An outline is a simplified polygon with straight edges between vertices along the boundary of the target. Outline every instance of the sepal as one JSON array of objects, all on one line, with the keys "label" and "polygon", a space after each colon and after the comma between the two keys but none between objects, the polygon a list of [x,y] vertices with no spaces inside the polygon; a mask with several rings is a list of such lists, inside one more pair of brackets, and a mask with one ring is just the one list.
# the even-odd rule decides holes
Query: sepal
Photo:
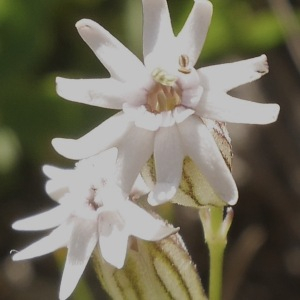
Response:
[{"label": "sepal", "polygon": [[97,250],[94,253],[93,259],[96,272],[101,283],[108,294],[114,299],[147,300],[147,299],[174,300],[205,300],[207,299],[195,267],[185,247],[179,234],[177,233],[166,238],[158,242],[148,242],[137,239],[133,239],[127,255],[126,263],[122,269],[116,269],[102,259]]}]

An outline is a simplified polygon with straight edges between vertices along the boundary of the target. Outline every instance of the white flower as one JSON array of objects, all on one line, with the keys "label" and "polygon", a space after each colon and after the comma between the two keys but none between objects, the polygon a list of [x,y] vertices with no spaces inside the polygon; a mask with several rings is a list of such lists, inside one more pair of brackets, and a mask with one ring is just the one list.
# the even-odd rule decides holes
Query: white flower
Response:
[{"label": "white flower", "polygon": [[236,203],[238,194],[235,182],[213,138],[204,123],[202,118],[224,122],[258,124],[265,124],[273,122],[277,119],[280,107],[276,104],[259,104],[231,97],[226,93],[231,89],[259,78],[268,71],[266,55],[234,63],[207,67],[196,70],[194,66],[201,51],[206,37],[212,14],[212,4],[206,0],[195,0],[193,8],[181,32],[175,38],[172,28],[166,0],[143,0],[144,24],[144,36],[143,40],[144,64],[100,25],[90,20],[81,20],[76,25],[80,35],[107,69],[112,77],[103,79],[76,80],[57,78],[57,91],[59,95],[68,100],[102,107],[123,110],[112,117],[78,140],[66,139],[53,139],[53,146],[61,155],[73,159],[82,159],[96,154],[111,147],[118,147],[119,183],[125,191],[129,191],[138,174],[151,155],[154,154],[156,175],[156,184],[148,199],[152,205],[163,203],[173,197],[181,180],[183,159],[186,155],[192,159],[220,198],[231,205]]},{"label": "white flower", "polygon": [[48,193],[54,198],[58,198],[58,206],[46,212],[15,222],[12,227],[17,230],[44,230],[56,227],[50,234],[12,256],[15,261],[37,257],[52,252],[61,247],[68,247],[68,252],[60,289],[60,299],[68,298],[76,286],[94,249],[98,245],[103,259],[117,268],[122,268],[126,255],[129,236],[133,236],[150,241],[157,241],[178,231],[158,220],[124,196],[118,187],[114,184],[110,174],[105,173],[108,165],[110,171],[116,158],[116,149],[103,153],[103,154],[95,159],[80,162],[75,170],[64,170],[49,166],[45,166],[43,170],[50,178],[46,186]]}]

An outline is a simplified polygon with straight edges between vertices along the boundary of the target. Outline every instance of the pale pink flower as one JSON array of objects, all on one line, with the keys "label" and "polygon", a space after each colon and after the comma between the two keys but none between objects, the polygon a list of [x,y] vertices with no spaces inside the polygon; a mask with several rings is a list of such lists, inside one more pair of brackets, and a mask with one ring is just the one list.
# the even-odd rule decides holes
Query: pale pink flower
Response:
[{"label": "pale pink flower", "polygon": [[277,118],[280,107],[276,104],[261,104],[235,98],[226,94],[229,90],[257,79],[269,71],[265,55],[244,61],[201,68],[197,70],[194,66],[202,49],[210,23],[212,12],[212,4],[206,0],[196,0],[189,16],[183,28],[176,37],[173,32],[166,0],[143,0],[144,25],[143,40],[144,64],[107,31],[95,22],[85,19],[78,22],[76,26],[81,36],[109,72],[112,77],[101,79],[80,79],[76,80],[57,78],[57,91],[59,95],[68,100],[121,111],[78,140],[68,139],[53,139],[53,146],[63,156],[73,159],[80,159],[92,156],[112,147],[118,147],[119,185],[128,192],[140,171],[150,157],[154,154],[156,177],[156,184],[148,199],[154,205],[165,202],[174,196],[181,180],[183,159],[187,155],[193,160],[219,197],[232,206],[236,203],[238,196],[236,184],[213,138],[202,120],[209,119],[222,122],[258,124],[273,123]]},{"label": "pale pink flower", "polygon": [[[43,213],[15,222],[12,227],[17,230],[30,231],[35,231],[55,228],[50,234],[13,255],[13,261],[29,259],[50,253],[62,247],[68,247],[68,252],[63,274],[59,296],[61,300],[68,298],[76,286],[86,266],[91,255],[95,248],[99,251],[104,260],[117,268],[122,268],[124,264],[130,235],[132,236],[150,241],[160,240],[178,231],[179,230],[165,224],[125,197],[121,190],[115,186],[113,179],[114,164],[116,159],[116,151],[112,149],[103,153],[96,158],[86,160],[78,163],[76,169],[67,170],[46,166],[42,169],[50,178],[46,186],[47,193],[58,202],[58,206]],[[134,192],[135,196],[142,191],[144,187],[135,186]]]}]

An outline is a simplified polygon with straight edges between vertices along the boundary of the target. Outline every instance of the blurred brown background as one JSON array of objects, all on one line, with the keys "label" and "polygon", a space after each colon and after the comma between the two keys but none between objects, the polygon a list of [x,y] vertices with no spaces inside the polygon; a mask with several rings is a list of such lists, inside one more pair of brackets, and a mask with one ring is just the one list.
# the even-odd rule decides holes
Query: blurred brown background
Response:
[{"label": "blurred brown background", "polygon": [[[20,218],[34,214],[54,206],[43,190],[45,180],[40,167],[47,163],[71,167],[73,163],[55,153],[50,144],[53,137],[79,137],[108,117],[112,112],[65,101],[55,94],[55,77],[59,75],[72,78],[104,77],[108,74],[77,34],[74,24],[81,18],[90,18],[100,23],[140,57],[142,44],[141,29],[141,0],[0,0],[0,269],[0,299],[11,300],[52,300],[57,298],[65,251],[21,263],[13,263],[10,258],[10,249],[21,249],[45,234],[14,232],[10,227],[12,222]],[[231,94],[258,102],[275,102],[280,104],[281,112],[277,123],[265,126],[229,125],[234,151],[234,173],[240,192],[239,202],[234,208],[235,214],[225,259],[224,300],[248,300],[252,299],[273,300],[285,299],[294,300],[300,299],[300,75],[300,0],[213,0],[214,16],[204,49],[197,66],[227,62],[267,54],[271,72],[259,81],[234,90]],[[206,247],[203,241],[202,229],[194,210],[171,206],[175,213],[172,222],[181,227],[181,232],[189,250],[197,264],[203,283],[207,285],[208,268]],[[106,299],[90,265],[71,299]],[[193,0],[168,0],[175,32],[180,29],[192,5]]]}]

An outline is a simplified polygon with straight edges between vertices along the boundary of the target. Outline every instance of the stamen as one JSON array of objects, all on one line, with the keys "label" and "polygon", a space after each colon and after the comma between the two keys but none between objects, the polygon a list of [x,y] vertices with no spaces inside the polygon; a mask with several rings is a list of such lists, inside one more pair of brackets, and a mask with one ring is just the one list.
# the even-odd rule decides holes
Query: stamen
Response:
[{"label": "stamen", "polygon": [[179,63],[180,69],[179,67],[178,71],[184,74],[188,74],[191,73],[191,69],[189,68],[187,68],[189,64],[189,57],[187,55],[183,54],[179,56]]},{"label": "stamen", "polygon": [[159,83],[165,86],[173,86],[175,83],[177,79],[177,77],[166,73],[167,72],[159,68],[156,68],[151,74],[154,80]]},{"label": "stamen", "polygon": [[177,77],[169,74],[165,71],[157,67],[152,73],[152,77],[156,83],[152,89],[148,94],[148,97],[146,106],[147,110],[153,113],[160,113],[164,111],[170,111],[172,110],[181,103],[181,91],[177,83]]},{"label": "stamen", "polygon": [[179,89],[176,85],[173,87],[171,87],[159,84],[156,84],[156,85],[153,89],[148,95],[147,104],[146,106],[148,110],[149,111],[153,113],[160,113],[160,112],[173,110],[176,106],[180,105],[181,101],[181,93]]}]

